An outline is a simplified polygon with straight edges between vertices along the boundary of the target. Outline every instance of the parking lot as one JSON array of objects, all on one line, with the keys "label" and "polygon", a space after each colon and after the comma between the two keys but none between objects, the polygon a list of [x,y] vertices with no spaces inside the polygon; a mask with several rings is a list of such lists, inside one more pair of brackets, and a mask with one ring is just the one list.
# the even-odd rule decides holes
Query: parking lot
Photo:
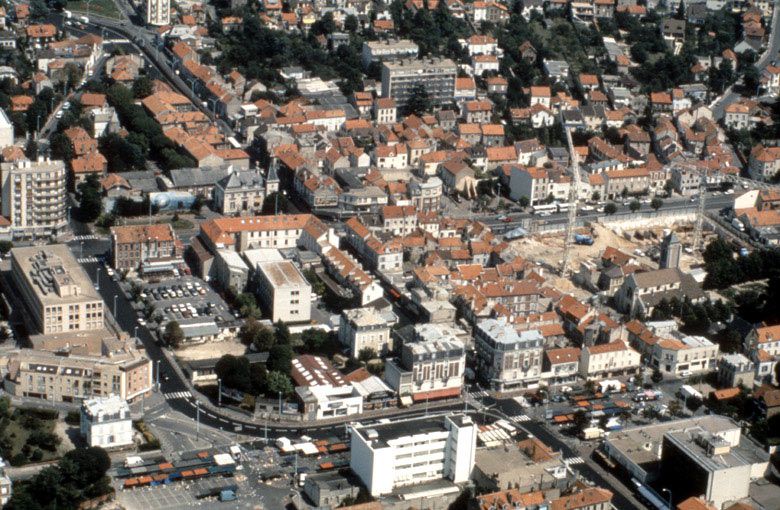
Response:
[{"label": "parking lot", "polygon": [[228,305],[209,285],[195,277],[183,277],[172,282],[168,281],[146,285],[140,297],[152,305],[154,309],[152,317],[159,316],[163,317],[162,326],[169,321],[176,321],[183,327],[214,323],[219,329],[239,327],[240,322],[231,311]]}]

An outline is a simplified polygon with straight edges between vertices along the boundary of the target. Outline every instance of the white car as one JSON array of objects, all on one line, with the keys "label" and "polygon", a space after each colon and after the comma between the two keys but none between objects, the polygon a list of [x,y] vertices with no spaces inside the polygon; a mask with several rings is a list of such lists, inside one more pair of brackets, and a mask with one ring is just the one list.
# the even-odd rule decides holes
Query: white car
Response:
[{"label": "white car", "polygon": [[113,276],[115,274],[113,269],[107,266],[106,271],[108,275],[109,276]]}]

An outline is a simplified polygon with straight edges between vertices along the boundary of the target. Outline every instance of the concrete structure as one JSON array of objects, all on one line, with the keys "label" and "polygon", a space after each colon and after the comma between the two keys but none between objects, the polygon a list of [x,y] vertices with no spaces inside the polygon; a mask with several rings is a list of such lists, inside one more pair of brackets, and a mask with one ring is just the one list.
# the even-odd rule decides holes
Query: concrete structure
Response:
[{"label": "concrete structure", "polygon": [[299,386],[295,388],[296,397],[300,404],[302,413],[307,420],[316,420],[360,414],[363,412],[363,396],[351,385],[342,386],[324,385]]},{"label": "concrete structure", "polygon": [[146,23],[150,25],[160,26],[169,25],[171,21],[170,16],[171,5],[170,0],[146,0]]},{"label": "concrete structure", "polygon": [[457,75],[457,67],[453,60],[428,58],[423,60],[403,60],[383,63],[382,72],[382,97],[391,97],[395,100],[397,107],[403,108],[406,104],[415,85],[421,84],[425,87],[432,104],[438,106],[452,101],[455,93],[455,82]]},{"label": "concrete structure", "polygon": [[327,472],[312,474],[306,477],[304,484],[304,492],[309,499],[318,507],[338,508],[347,498],[356,498],[360,489],[359,481],[353,476],[347,476],[340,473],[331,471]]},{"label": "concrete structure", "polygon": [[417,44],[410,40],[404,39],[390,40],[368,41],[363,43],[362,52],[362,65],[367,69],[372,62],[382,62],[406,59],[416,59],[419,52],[419,48]]},{"label": "concrete structure", "polygon": [[340,342],[349,348],[350,357],[357,358],[363,349],[371,349],[380,356],[392,350],[390,330],[393,320],[373,307],[368,307],[356,309],[343,310],[338,334]]},{"label": "concrete structure", "polygon": [[538,382],[541,376],[542,359],[544,339],[538,330],[529,330],[518,333],[512,324],[507,323],[506,319],[503,317],[498,319],[487,319],[478,323],[475,329],[475,342],[477,354],[477,373],[494,390],[503,391],[515,388],[522,388]]},{"label": "concrete structure", "polygon": [[115,395],[90,399],[83,402],[80,411],[81,420],[80,425],[81,434],[89,446],[98,446],[105,449],[119,447],[133,444],[133,429],[129,406],[127,402]]},{"label": "concrete structure", "polygon": [[180,260],[180,244],[174,231],[170,224],[159,224],[155,225],[132,225],[111,227],[111,265],[118,270],[147,270],[171,268]]},{"label": "concrete structure", "polygon": [[718,382],[722,387],[731,388],[742,385],[748,388],[752,388],[755,377],[755,364],[748,358],[742,354],[736,353],[731,354],[724,354],[720,359],[718,365]]},{"label": "concrete structure", "polygon": [[8,146],[13,145],[14,141],[14,128],[12,124],[4,110],[0,112],[0,149],[4,148]]},{"label": "concrete structure", "polygon": [[477,427],[468,416],[460,414],[429,416],[367,426],[355,425],[350,426],[351,446],[350,468],[363,482],[373,497],[391,493],[395,488],[436,480],[447,479],[455,483],[467,482],[474,466],[477,431]]},{"label": "concrete structure", "polygon": [[0,180],[2,187],[2,215],[10,221],[13,238],[21,239],[59,237],[67,230],[66,170],[64,162],[39,159],[35,162],[24,160],[0,164]]},{"label": "concrete structure", "polygon": [[232,288],[238,293],[243,292],[246,287],[249,280],[249,276],[250,268],[241,255],[234,251],[225,249],[221,249],[216,252],[214,259],[213,270],[214,276],[221,288],[225,289]]},{"label": "concrete structure", "polygon": [[306,322],[310,320],[311,308],[311,286],[307,280],[295,264],[290,261],[273,261],[260,263],[256,267],[256,278],[257,286],[256,290],[262,302],[271,309],[271,317],[273,322],[279,321],[286,322]]},{"label": "concrete structure", "polygon": [[682,245],[674,232],[672,231],[667,234],[662,241],[661,248],[661,253],[659,265],[659,269],[674,268],[679,268]]},{"label": "concrete structure", "polygon": [[102,329],[104,325],[104,308],[102,299],[95,289],[91,280],[76,260],[66,244],[41,247],[20,247],[11,250],[12,278],[38,331],[43,334]]},{"label": "concrete structure", "polygon": [[393,390],[397,392],[403,404],[459,396],[462,390],[465,370],[465,346],[460,340],[447,333],[447,329],[435,324],[416,324],[414,328],[416,341],[403,344],[400,359],[387,359],[385,365],[385,379]]}]

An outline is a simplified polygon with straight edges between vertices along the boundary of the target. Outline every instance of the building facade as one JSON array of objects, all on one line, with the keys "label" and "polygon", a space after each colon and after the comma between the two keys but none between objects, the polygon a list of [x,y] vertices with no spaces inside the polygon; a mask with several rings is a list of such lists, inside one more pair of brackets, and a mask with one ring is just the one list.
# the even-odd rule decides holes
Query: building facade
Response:
[{"label": "building facade", "polygon": [[170,24],[170,13],[171,7],[170,0],[146,0],[146,23],[150,25],[161,26]]},{"label": "building facade", "polygon": [[145,265],[149,267],[156,265],[169,263],[178,258],[179,254],[177,249],[178,241],[175,232],[170,224],[160,224],[156,225],[132,225],[112,227],[111,232],[111,261],[114,268],[118,270],[136,270]]},{"label": "building facade", "polygon": [[382,355],[391,350],[391,342],[390,331],[391,323],[386,316],[374,308],[369,307],[342,311],[339,329],[339,339],[342,344],[349,347],[350,357],[357,358],[363,349],[372,349],[377,355]]},{"label": "building facade", "polygon": [[115,394],[108,397],[90,399],[83,402],[80,411],[81,420],[80,425],[81,434],[89,446],[97,446],[103,448],[114,448],[133,444],[133,428],[129,405]]},{"label": "building facade", "polygon": [[40,159],[35,162],[24,160],[0,164],[0,174],[2,178],[2,214],[10,221],[13,237],[21,239],[59,237],[68,229],[67,215],[66,184],[67,173],[64,162]]},{"label": "building facade", "polygon": [[492,389],[500,391],[516,388],[522,388],[539,381],[541,376],[544,339],[538,330],[529,330],[518,333],[513,325],[507,323],[505,318],[498,319],[486,319],[478,323],[475,332],[475,343],[477,354],[477,372]]},{"label": "building facade", "polygon": [[457,75],[457,66],[452,60],[431,58],[422,60],[402,60],[383,63],[382,72],[382,97],[392,97],[395,101],[397,107],[403,108],[407,103],[415,86],[424,85],[431,103],[438,106],[452,101],[455,93],[455,82]]},{"label": "building facade", "polygon": [[271,317],[273,322],[279,321],[286,322],[306,322],[310,320],[311,306],[311,286],[297,266],[290,261],[273,261],[260,263],[256,267],[256,278],[257,286],[256,290],[262,302],[271,309]]}]

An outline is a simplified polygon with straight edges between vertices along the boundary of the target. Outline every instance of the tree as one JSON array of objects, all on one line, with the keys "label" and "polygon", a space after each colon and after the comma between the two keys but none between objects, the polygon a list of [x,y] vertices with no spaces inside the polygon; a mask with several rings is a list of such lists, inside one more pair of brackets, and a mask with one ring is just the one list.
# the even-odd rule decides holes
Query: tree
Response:
[{"label": "tree", "polygon": [[632,212],[636,212],[641,208],[641,204],[638,200],[634,199],[629,204],[629,208]]},{"label": "tree", "polygon": [[584,410],[580,409],[574,413],[574,417],[573,421],[575,430],[578,435],[586,428],[590,427],[590,420]]},{"label": "tree", "polygon": [[412,87],[406,106],[406,110],[408,114],[412,114],[420,116],[428,112],[431,107],[431,102],[425,83],[419,82]]},{"label": "tree", "polygon": [[686,14],[685,5],[683,0],[680,0],[676,14],[676,19],[681,20],[685,20],[686,16]]},{"label": "tree", "polygon": [[260,215],[274,215],[278,213],[281,214],[287,212],[288,204],[287,195],[283,192],[273,192],[268,195],[263,202]]},{"label": "tree", "polygon": [[283,321],[279,320],[274,325],[274,331],[275,335],[276,343],[280,344],[289,345],[291,344],[291,336],[289,328]]},{"label": "tree", "polygon": [[80,197],[78,212],[79,219],[84,222],[91,222],[96,220],[100,215],[102,211],[102,200],[100,194],[100,185],[96,174],[90,174],[85,181],[79,184],[78,189]]},{"label": "tree", "polygon": [[38,20],[46,18],[50,15],[50,11],[45,0],[32,0],[30,3],[30,16],[34,19]]},{"label": "tree", "polygon": [[0,242],[0,254],[4,255],[8,253],[13,247],[13,243],[11,241],[3,240],[1,241]]},{"label": "tree", "polygon": [[270,348],[267,365],[268,371],[274,371],[281,372],[285,374],[289,374],[291,370],[292,366],[293,351],[291,346],[288,344],[277,344]]},{"label": "tree", "polygon": [[359,351],[358,356],[358,360],[364,363],[367,363],[372,360],[376,359],[377,355],[376,351],[370,347],[364,347]]},{"label": "tree", "polygon": [[668,198],[672,195],[674,187],[673,183],[671,180],[667,180],[664,185],[664,190]]},{"label": "tree", "polygon": [[352,33],[356,32],[358,28],[358,20],[356,16],[351,14],[347,15],[344,21],[344,28],[347,32]]},{"label": "tree", "polygon": [[743,82],[744,88],[747,93],[751,95],[757,95],[760,83],[761,73],[755,65],[749,65],[745,70],[743,74]]},{"label": "tree", "polygon": [[659,197],[655,197],[651,200],[651,204],[650,204],[653,209],[657,211],[658,210],[662,207],[664,203],[662,199]]},{"label": "tree", "polygon": [[660,370],[656,367],[654,367],[652,372],[651,379],[652,382],[656,384],[660,383],[663,379],[663,375]]},{"label": "tree", "polygon": [[132,87],[132,91],[134,96],[138,99],[142,99],[152,94],[153,92],[153,86],[152,82],[150,78],[146,76],[140,76],[134,80]]},{"label": "tree", "polygon": [[671,416],[676,417],[681,415],[683,410],[682,406],[678,400],[671,400],[668,405],[668,411]]},{"label": "tree", "polygon": [[292,394],[294,388],[287,374],[279,371],[272,371],[268,371],[266,385],[266,394],[270,397],[276,397],[280,392],[284,396]]},{"label": "tree", "polygon": [[175,348],[177,348],[181,345],[184,340],[184,334],[178,322],[174,320],[167,323],[164,329],[163,337],[164,341]]},{"label": "tree", "polygon": [[614,203],[610,202],[604,206],[604,213],[608,215],[612,215],[616,213],[617,211],[617,207]]},{"label": "tree", "polygon": [[252,385],[249,362],[245,356],[223,355],[217,362],[215,366],[215,371],[217,376],[222,382],[224,386],[244,392],[248,392],[252,389]]},{"label": "tree", "polygon": [[203,195],[197,194],[194,199],[190,207],[190,210],[197,215],[199,215],[203,206],[205,202]]},{"label": "tree", "polygon": [[597,202],[601,199],[601,195],[599,191],[594,191],[591,198],[592,201]]},{"label": "tree", "polygon": [[322,353],[329,342],[329,336],[327,332],[317,328],[308,328],[301,333],[301,339],[308,353]]},{"label": "tree", "polygon": [[32,161],[36,160],[38,156],[39,148],[38,143],[34,139],[30,139],[27,143],[25,149],[25,155],[28,159]]},{"label": "tree", "polygon": [[528,197],[524,195],[519,198],[518,203],[521,207],[525,208],[529,206],[530,205],[530,201]]}]

